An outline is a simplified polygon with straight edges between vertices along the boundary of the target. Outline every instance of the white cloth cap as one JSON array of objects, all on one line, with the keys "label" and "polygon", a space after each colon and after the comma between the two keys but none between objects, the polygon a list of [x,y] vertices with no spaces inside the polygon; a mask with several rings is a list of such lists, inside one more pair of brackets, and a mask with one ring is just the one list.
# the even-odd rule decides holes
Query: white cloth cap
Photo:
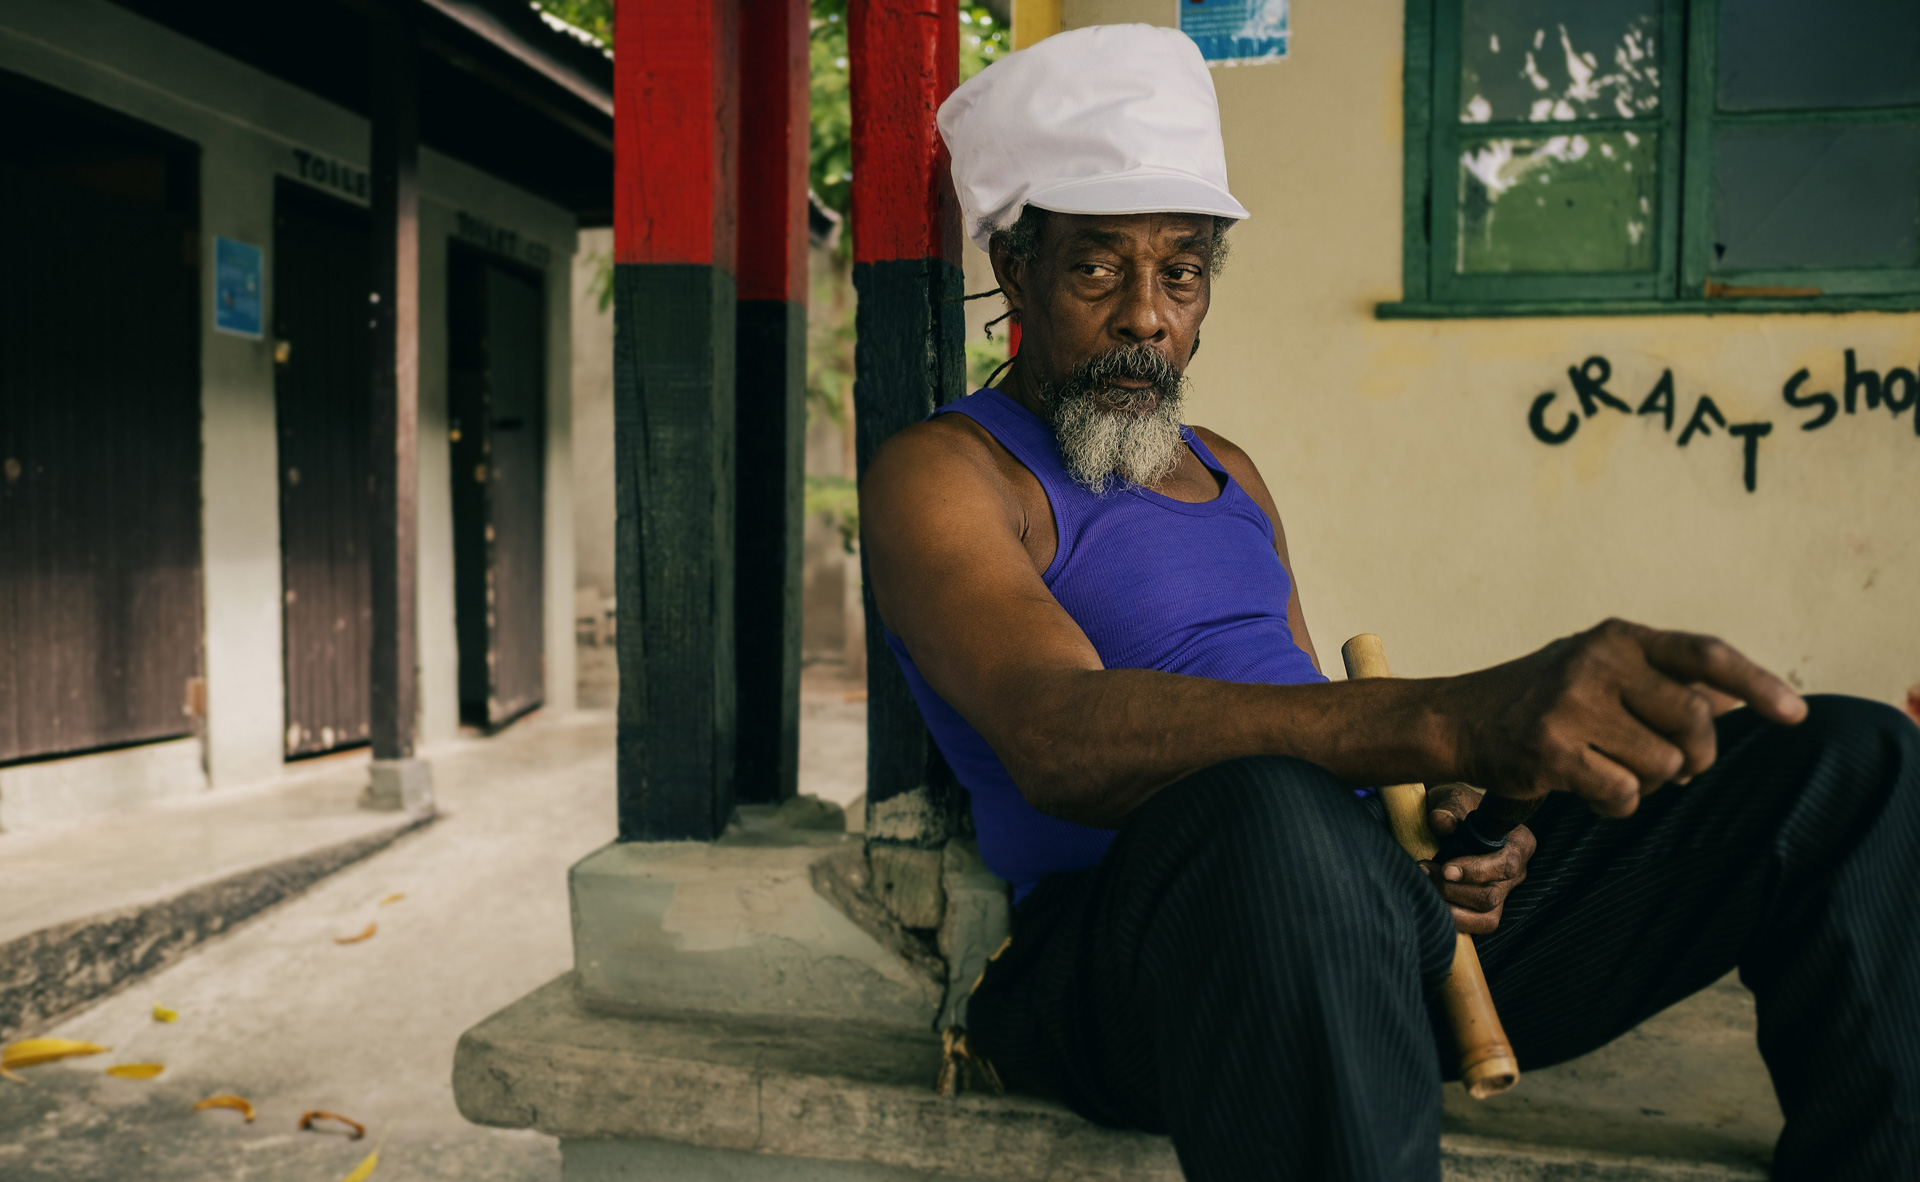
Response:
[{"label": "white cloth cap", "polygon": [[1195,42],[1176,29],[1135,24],[1087,27],[1057,34],[995,62],[953,92],[938,110],[938,126],[951,154],[953,177],[969,238],[984,251],[994,230],[1009,228],[1027,203],[1060,213],[1097,214],[1185,212],[1244,219],[1250,214],[1228,191],[1217,99],[1207,66]]}]

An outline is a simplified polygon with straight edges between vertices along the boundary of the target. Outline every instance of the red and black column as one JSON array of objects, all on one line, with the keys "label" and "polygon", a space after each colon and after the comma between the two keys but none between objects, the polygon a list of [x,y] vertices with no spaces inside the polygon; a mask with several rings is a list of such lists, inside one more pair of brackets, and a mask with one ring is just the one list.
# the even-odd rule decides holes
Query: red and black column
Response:
[{"label": "red and black column", "polygon": [[735,591],[736,252],[739,149],[739,0],[625,0],[616,25],[615,329],[616,573],[619,618],[618,817],[621,840],[711,839],[723,831],[734,805],[737,710]]},{"label": "red and black column", "polygon": [[741,803],[778,802],[797,792],[807,320],[807,196],[809,149],[809,29],[807,0],[740,0],[742,37],[740,46],[739,299],[737,306],[736,653],[738,720],[736,794]]},{"label": "red and black column", "polygon": [[[852,115],[852,222],[858,300],[855,397],[858,466],[862,472],[884,439],[964,392],[964,313],[959,214],[946,151],[936,128],[935,113],[958,79],[958,13],[956,0],[851,0],[848,12]],[[892,842],[929,850],[943,844],[964,813],[964,798],[941,760],[886,644],[870,590],[866,594],[869,696],[868,829],[870,844]]]}]

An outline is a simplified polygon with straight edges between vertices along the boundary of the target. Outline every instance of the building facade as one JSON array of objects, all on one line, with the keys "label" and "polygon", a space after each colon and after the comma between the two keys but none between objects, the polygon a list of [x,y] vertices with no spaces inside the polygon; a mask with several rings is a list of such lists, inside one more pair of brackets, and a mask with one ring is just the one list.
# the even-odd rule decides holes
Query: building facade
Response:
[{"label": "building facade", "polygon": [[[19,0],[0,8],[0,96],[7,237],[0,428],[0,637],[0,829],[32,829],[181,794],[271,780],[297,759],[365,744],[369,728],[369,382],[370,122],[362,94],[371,74],[362,8],[314,1],[251,17],[239,6]],[[603,217],[610,202],[611,99],[591,85],[598,54],[520,6],[422,2],[388,7],[420,39],[415,566],[419,743],[504,725],[535,706],[571,709],[574,695],[570,264],[580,223]],[[520,140],[562,144],[522,153]]]}]

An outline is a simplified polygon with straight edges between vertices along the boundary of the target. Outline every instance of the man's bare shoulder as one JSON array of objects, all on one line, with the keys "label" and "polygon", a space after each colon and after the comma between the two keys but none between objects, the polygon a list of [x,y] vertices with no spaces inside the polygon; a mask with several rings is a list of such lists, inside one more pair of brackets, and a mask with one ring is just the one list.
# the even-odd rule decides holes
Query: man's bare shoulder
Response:
[{"label": "man's bare shoulder", "polygon": [[939,484],[951,491],[1012,491],[1006,484],[1006,451],[988,431],[964,414],[938,414],[901,429],[880,446],[862,481],[862,490],[884,487],[890,491],[909,491],[928,484]]},{"label": "man's bare shoulder", "polygon": [[1251,457],[1242,448],[1210,429],[1190,424],[1190,428],[1199,439],[1212,452],[1222,465],[1268,515],[1278,530],[1280,526],[1279,512],[1271,494]]}]

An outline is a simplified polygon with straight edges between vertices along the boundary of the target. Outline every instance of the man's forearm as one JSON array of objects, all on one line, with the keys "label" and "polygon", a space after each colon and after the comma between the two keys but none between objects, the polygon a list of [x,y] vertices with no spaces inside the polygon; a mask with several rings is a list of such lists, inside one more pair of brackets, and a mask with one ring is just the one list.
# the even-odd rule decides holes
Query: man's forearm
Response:
[{"label": "man's forearm", "polygon": [[1284,755],[1308,760],[1357,785],[1449,778],[1458,761],[1457,740],[1444,705],[1450,695],[1450,680],[1386,680],[1283,686],[1234,683],[1135,669],[1065,670],[1032,678],[1000,703],[984,732],[1030,803],[1043,812],[1087,825],[1114,826],[1157,790],[1215,762],[1255,755]]}]

